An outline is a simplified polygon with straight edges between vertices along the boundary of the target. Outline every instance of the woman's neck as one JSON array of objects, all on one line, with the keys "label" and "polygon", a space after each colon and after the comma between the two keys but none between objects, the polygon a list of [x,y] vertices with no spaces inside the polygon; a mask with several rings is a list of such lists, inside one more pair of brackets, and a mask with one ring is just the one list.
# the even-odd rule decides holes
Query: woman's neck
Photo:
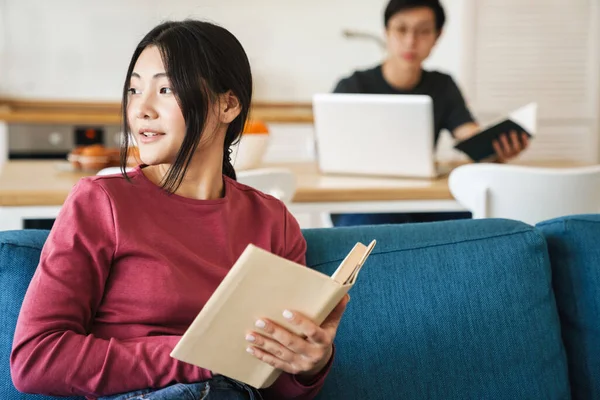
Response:
[{"label": "woman's neck", "polygon": [[399,65],[389,58],[382,64],[382,73],[386,82],[395,89],[407,91],[415,88],[421,79],[423,71],[420,66],[418,67],[403,66]]},{"label": "woman's neck", "polygon": [[[203,151],[194,155],[190,163],[186,173],[180,185],[174,193],[180,196],[193,199],[204,200],[212,200],[224,197],[224,187],[222,171],[223,165],[223,155],[213,151]],[[172,164],[159,164],[144,168],[145,175],[154,183],[158,185],[162,184]]]}]

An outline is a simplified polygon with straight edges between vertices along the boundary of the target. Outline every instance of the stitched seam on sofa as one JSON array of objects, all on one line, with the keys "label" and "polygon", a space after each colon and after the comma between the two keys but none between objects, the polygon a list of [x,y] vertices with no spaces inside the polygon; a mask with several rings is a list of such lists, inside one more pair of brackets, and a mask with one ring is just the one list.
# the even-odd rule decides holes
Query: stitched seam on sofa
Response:
[{"label": "stitched seam on sofa", "polygon": [[538,227],[543,227],[550,226],[558,224],[565,224],[565,226],[570,222],[578,222],[590,224],[600,224],[600,221],[594,221],[586,219],[576,218],[567,218],[569,219],[565,219],[556,221],[552,221],[544,222],[537,224]]},{"label": "stitched seam on sofa", "polygon": [[[401,252],[417,250],[451,245],[473,242],[482,240],[493,239],[503,237],[507,237],[512,236],[530,232],[537,236],[545,242],[545,239],[541,232],[537,231],[534,229],[529,228],[521,231],[495,235],[462,240],[458,241],[444,242],[422,246],[417,246],[408,248],[400,249],[393,249],[385,251],[373,251],[370,255],[388,254],[397,252]],[[311,264],[310,267],[315,267],[334,262],[340,262],[345,258],[339,258],[332,260],[328,261],[324,261],[317,264]]]},{"label": "stitched seam on sofa", "polygon": [[[19,244],[13,240],[11,239],[3,238],[0,234],[0,245],[6,244],[15,245],[20,247],[37,248],[37,247],[26,245]],[[50,231],[46,229],[31,229],[27,230],[22,230],[18,231],[18,232],[31,232],[31,234],[37,235],[39,231],[40,232],[46,231],[46,236]],[[17,232],[17,231],[12,231],[13,232]],[[7,232],[11,232],[11,231],[7,231]],[[43,247],[39,247],[40,249]]]},{"label": "stitched seam on sofa", "polygon": [[560,220],[558,221],[546,222],[540,223],[536,225],[537,228],[554,226],[563,225],[563,229],[565,228],[564,225],[566,225],[566,221],[564,220]]},{"label": "stitched seam on sofa", "polygon": [[26,245],[9,242],[0,242],[0,246],[5,246],[3,245],[10,246],[20,248],[24,248],[36,250],[40,250],[43,248],[30,245]]},{"label": "stitched seam on sofa", "polygon": [[[543,234],[539,231],[536,232],[544,238],[545,245],[545,249],[543,250],[536,249],[537,256],[534,259],[538,269],[544,269],[549,268],[548,295],[551,299],[552,306],[554,307],[554,313],[555,321],[558,326],[558,334],[561,339],[560,350],[560,355],[558,355],[564,362],[565,373],[568,375],[567,355],[563,340],[563,334],[556,296],[554,291],[553,280],[554,278],[549,253],[548,245]],[[553,362],[553,358],[542,360],[547,364]],[[531,305],[527,309],[531,309],[535,307]],[[542,261],[545,259],[546,262]]]}]

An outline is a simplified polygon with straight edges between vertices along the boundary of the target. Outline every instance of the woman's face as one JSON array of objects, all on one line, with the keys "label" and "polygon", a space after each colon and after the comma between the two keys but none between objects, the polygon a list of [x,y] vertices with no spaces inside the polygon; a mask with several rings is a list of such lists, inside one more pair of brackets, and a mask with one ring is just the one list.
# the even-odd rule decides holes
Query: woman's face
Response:
[{"label": "woman's face", "polygon": [[[183,142],[186,132],[186,123],[166,71],[159,49],[155,46],[149,46],[140,55],[134,67],[130,81],[127,109],[127,116],[132,135],[139,148],[141,161],[146,165],[168,164],[173,163]],[[214,112],[208,112],[204,132],[214,132],[217,127],[217,119]],[[204,136],[198,148],[209,138]]]},{"label": "woman's face", "polygon": [[401,65],[408,67],[416,67],[420,68],[422,64],[430,54],[439,36],[436,26],[436,17],[434,11],[428,7],[417,7],[395,13],[388,21],[386,31],[388,54]]}]

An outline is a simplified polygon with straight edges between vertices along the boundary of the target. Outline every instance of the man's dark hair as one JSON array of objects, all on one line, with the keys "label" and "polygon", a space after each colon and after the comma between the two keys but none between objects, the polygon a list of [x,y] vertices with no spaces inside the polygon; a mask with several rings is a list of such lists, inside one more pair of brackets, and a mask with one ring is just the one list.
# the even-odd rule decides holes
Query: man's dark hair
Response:
[{"label": "man's dark hair", "polygon": [[388,25],[389,19],[394,15],[399,12],[414,8],[425,7],[431,8],[435,14],[437,31],[440,32],[444,26],[446,18],[444,9],[438,0],[390,0],[384,12],[384,21],[386,28]]}]

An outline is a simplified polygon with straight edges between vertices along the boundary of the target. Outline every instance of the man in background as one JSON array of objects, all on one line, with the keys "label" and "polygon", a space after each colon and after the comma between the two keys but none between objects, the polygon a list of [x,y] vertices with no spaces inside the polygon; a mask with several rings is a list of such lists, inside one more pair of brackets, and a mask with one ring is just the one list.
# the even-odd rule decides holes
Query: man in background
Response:
[{"label": "man in background", "polygon": [[[334,89],[335,93],[397,94],[404,95],[428,95],[433,99],[434,123],[434,143],[437,143],[441,131],[446,128],[456,140],[463,140],[478,133],[480,128],[466,105],[460,90],[451,76],[435,71],[423,70],[423,62],[427,59],[442,33],[446,18],[444,10],[439,0],[391,0],[385,9],[384,18],[388,57],[382,64],[367,70],[356,71],[350,76],[339,81]],[[451,213],[369,214],[331,214],[332,222],[336,226],[394,223],[421,222],[471,218],[471,213]],[[528,139],[524,133],[510,132],[501,136],[494,146],[498,162],[505,162],[515,157],[527,147]]]}]

